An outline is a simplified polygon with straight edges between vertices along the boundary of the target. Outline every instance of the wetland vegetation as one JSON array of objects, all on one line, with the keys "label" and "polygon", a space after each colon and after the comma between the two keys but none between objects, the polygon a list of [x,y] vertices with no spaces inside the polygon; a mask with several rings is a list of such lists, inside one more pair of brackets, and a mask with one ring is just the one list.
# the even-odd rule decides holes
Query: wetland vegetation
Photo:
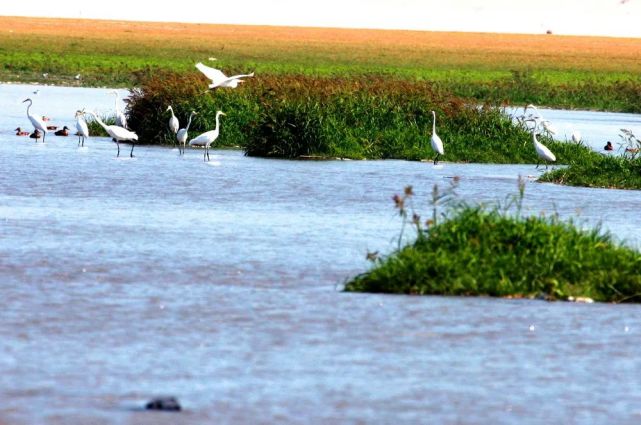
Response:
[{"label": "wetland vegetation", "polygon": [[[521,216],[524,186],[521,180],[519,196],[502,206],[487,207],[457,202],[454,186],[444,191],[435,186],[432,199],[434,211],[425,222],[412,207],[413,188],[407,187],[403,195],[395,195],[394,200],[403,222],[403,229],[413,227],[416,231],[415,241],[401,247],[402,231],[398,249],[386,256],[368,255],[373,263],[370,270],[351,279],[345,286],[345,291],[431,295],[479,295],[503,297],[534,297],[552,300],[565,300],[582,297],[609,302],[641,302],[640,253],[614,241],[610,235],[600,229],[583,230],[575,223],[562,221],[554,214],[547,216]],[[444,213],[439,210],[443,205],[446,209]]]},{"label": "wetland vegetation", "polygon": [[217,25],[0,17],[0,80],[93,86],[134,87],[144,78],[163,70],[182,72],[193,71],[195,62],[217,59],[215,64],[229,71],[252,70],[258,74],[345,77],[382,76],[411,81],[427,81],[458,97],[483,103],[488,101],[515,104],[533,103],[552,107],[641,112],[641,40],[605,37],[427,32]]}]

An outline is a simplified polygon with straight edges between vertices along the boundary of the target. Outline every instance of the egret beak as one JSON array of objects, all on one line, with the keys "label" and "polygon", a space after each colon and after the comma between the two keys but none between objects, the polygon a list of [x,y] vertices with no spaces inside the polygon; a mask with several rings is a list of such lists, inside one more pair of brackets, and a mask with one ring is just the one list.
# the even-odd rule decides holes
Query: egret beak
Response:
[{"label": "egret beak", "polygon": [[26,99],[21,103],[24,103],[28,101],[32,101],[30,100],[32,99],[28,98]]}]

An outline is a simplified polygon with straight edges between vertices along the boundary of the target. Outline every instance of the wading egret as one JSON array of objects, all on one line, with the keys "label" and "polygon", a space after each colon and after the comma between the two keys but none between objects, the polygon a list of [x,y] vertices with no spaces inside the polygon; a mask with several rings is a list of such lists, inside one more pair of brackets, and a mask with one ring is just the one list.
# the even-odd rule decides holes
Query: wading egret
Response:
[{"label": "wading egret", "polygon": [[190,146],[201,146],[205,147],[204,160],[209,161],[209,149],[211,144],[216,140],[219,135],[219,117],[226,114],[221,111],[217,111],[215,119],[216,119],[216,125],[215,129],[204,133],[193,139],[189,143]]},{"label": "wading egret", "polygon": [[192,111],[189,117],[186,127],[179,130],[176,135],[177,140],[179,149],[179,153],[180,155],[184,154],[186,142],[188,137],[188,132],[193,116],[198,114],[194,111]]},{"label": "wading egret", "polygon": [[77,134],[79,138],[78,142],[78,146],[84,146],[85,138],[89,137],[89,132],[87,124],[84,118],[84,111],[77,110],[75,114]]},{"label": "wading egret", "polygon": [[127,129],[120,126],[112,125],[106,125],[95,113],[91,112],[86,112],[91,115],[117,143],[118,152],[117,156],[119,156],[120,150],[119,145],[120,141],[128,141],[132,143],[132,149],[131,147],[130,157],[133,157],[133,152],[135,144],[139,137],[133,132]]},{"label": "wading egret", "polygon": [[438,161],[439,156],[444,154],[444,150],[443,143],[439,136],[437,135],[436,130],[435,123],[436,119],[436,115],[434,111],[432,111],[433,119],[433,129],[431,139],[431,144],[432,148],[436,153],[434,160],[434,165],[436,165]]},{"label": "wading egret", "polygon": [[552,125],[549,120],[544,119],[542,115],[536,107],[532,104],[528,104],[524,110],[524,114],[529,108],[535,111],[537,115],[531,115],[531,120],[534,121],[536,128],[540,124],[544,129],[544,130],[554,136],[557,132],[555,128]]},{"label": "wading egret", "polygon": [[120,107],[118,102],[119,98],[119,94],[118,92],[114,90],[114,91],[110,92],[115,95],[115,115],[116,113],[115,121],[116,125],[121,127],[125,129],[127,129],[127,121],[126,117],[122,111],[121,112]]},{"label": "wading egret", "polygon": [[[43,139],[43,144],[45,141],[45,137],[47,132],[47,128],[45,123],[40,117],[30,113],[30,109],[33,103],[32,99],[28,98],[23,101],[22,103],[29,102],[27,109],[27,117],[31,122],[35,130],[39,130],[42,135]],[[37,136],[36,141],[37,143]]]},{"label": "wading egret", "polygon": [[169,127],[173,134],[176,134],[179,128],[179,123],[178,119],[174,114],[173,110],[171,106],[168,106],[167,110],[165,111],[170,111],[171,113],[171,117],[169,120]]},{"label": "wading egret", "polygon": [[578,144],[581,143],[582,139],[582,135],[581,134],[578,130],[574,130],[571,135],[571,139],[574,143]]},{"label": "wading egret", "polygon": [[[533,142],[538,158],[542,160],[546,161],[546,170],[548,167],[548,162],[555,162],[556,158],[554,154],[544,145],[537,140],[536,136],[536,132],[534,129],[532,132],[532,138]],[[539,163],[537,159],[537,168],[539,167]]]},{"label": "wading egret", "polygon": [[254,73],[246,74],[242,74],[228,77],[221,71],[217,69],[209,67],[199,62],[194,66],[200,71],[208,78],[213,82],[209,85],[209,89],[214,89],[219,87],[236,88],[239,82],[240,83],[244,81],[240,78],[250,77],[254,77]]}]

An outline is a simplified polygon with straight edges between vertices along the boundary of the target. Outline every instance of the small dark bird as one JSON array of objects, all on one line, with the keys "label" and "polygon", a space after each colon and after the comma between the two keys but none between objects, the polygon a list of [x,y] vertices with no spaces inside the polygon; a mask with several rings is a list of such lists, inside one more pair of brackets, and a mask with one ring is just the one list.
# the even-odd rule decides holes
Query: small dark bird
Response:
[{"label": "small dark bird", "polygon": [[612,144],[609,140],[604,147],[604,150],[609,151],[615,150],[614,149]]},{"label": "small dark bird", "polygon": [[63,129],[57,131],[56,130],[54,134],[57,136],[69,136],[69,128],[66,126],[64,126]]},{"label": "small dark bird", "polygon": [[28,131],[24,131],[19,127],[15,129],[17,137],[18,136],[28,136],[30,133]]},{"label": "small dark bird", "polygon": [[42,137],[42,135],[41,133],[37,128],[33,133],[28,136],[33,139],[38,139]]}]

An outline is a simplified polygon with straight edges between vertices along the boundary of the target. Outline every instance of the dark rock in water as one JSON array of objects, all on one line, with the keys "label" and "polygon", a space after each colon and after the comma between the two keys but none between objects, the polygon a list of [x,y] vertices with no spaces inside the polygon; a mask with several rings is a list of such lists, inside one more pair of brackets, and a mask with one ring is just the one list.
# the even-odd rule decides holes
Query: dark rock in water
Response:
[{"label": "dark rock in water", "polygon": [[146,404],[145,408],[148,410],[174,411],[180,411],[181,407],[178,401],[175,397],[159,397],[153,399]]}]

